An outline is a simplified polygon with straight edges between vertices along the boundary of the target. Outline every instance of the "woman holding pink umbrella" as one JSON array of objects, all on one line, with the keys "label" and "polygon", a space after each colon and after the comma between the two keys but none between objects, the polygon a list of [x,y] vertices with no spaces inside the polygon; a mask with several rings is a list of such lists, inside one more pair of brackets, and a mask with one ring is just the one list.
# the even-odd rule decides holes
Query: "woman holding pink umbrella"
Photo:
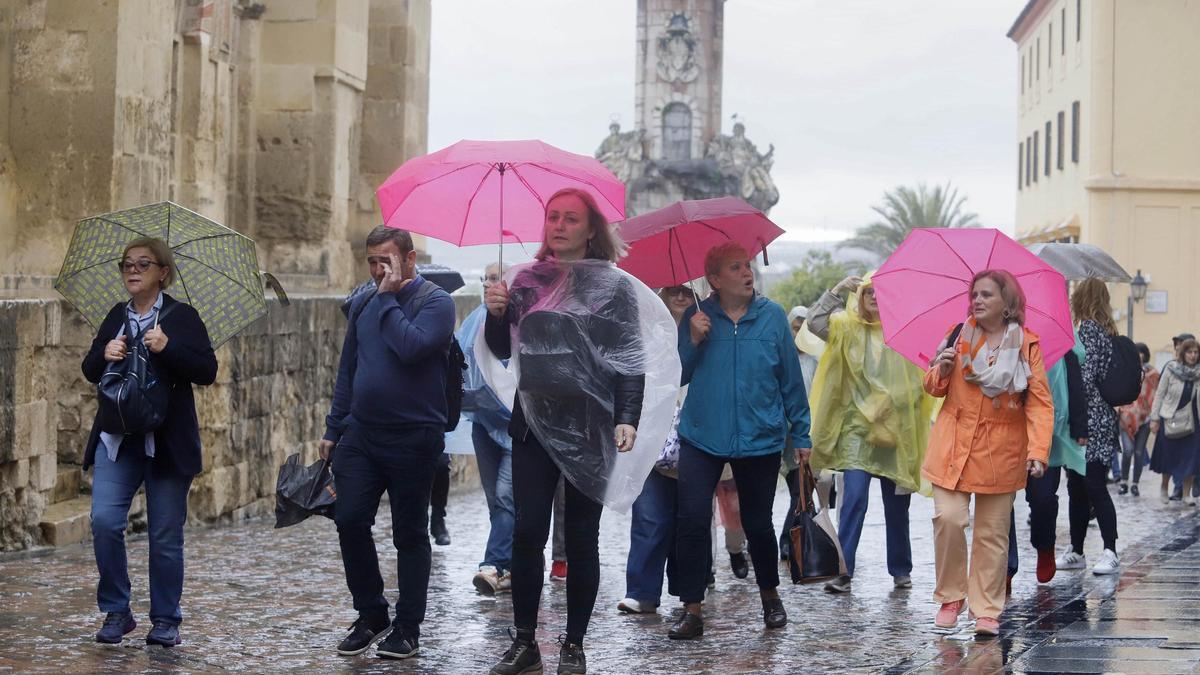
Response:
[{"label": "woman holding pink umbrella", "polygon": [[[1027,475],[1042,476],[1048,460],[1055,412],[1047,381],[1039,336],[1025,328],[1026,295],[1012,273],[1000,270],[987,270],[977,273],[969,285],[970,315],[965,323],[952,327],[926,374],[923,386],[930,395],[946,398],[931,435],[922,473],[933,485],[936,576],[935,597],[941,604],[934,623],[940,629],[953,629],[968,602],[976,618],[975,632],[982,635],[998,635],[998,618],[1004,607],[1010,515],[1015,493],[1025,485]],[[969,572],[965,531],[970,520],[969,505],[973,494],[975,499],[973,538]]]}]

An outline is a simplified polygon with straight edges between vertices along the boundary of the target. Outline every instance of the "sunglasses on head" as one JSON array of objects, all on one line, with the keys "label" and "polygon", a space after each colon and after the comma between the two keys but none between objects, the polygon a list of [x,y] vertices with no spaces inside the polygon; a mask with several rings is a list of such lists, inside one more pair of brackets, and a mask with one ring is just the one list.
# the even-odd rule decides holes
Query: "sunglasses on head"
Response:
[{"label": "sunglasses on head", "polygon": [[160,263],[146,259],[140,259],[136,261],[122,261],[117,263],[118,270],[122,273],[126,274],[131,273],[135,270],[145,273],[152,265],[161,267],[164,266]]}]

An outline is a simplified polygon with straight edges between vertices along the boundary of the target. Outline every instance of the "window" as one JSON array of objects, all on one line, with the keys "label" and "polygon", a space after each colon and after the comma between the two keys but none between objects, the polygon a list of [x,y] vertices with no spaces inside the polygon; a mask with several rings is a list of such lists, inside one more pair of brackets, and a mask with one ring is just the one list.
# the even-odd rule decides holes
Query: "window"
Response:
[{"label": "window", "polygon": [[1044,174],[1049,177],[1051,173],[1052,149],[1052,126],[1050,121],[1045,122],[1045,142],[1044,165]]},{"label": "window", "polygon": [[1035,130],[1033,134],[1032,147],[1033,156],[1032,161],[1032,176],[1035,183],[1038,181],[1038,173],[1039,163],[1038,159],[1039,145],[1039,132]]},{"label": "window", "polygon": [[1053,22],[1051,21],[1048,26],[1047,41],[1048,50],[1047,59],[1048,70],[1052,68],[1053,38]]},{"label": "window", "polygon": [[1026,82],[1025,75],[1025,58],[1023,54],[1020,59],[1021,77],[1020,81],[1021,83],[1021,92],[1024,93],[1025,89]]},{"label": "window", "polygon": [[666,107],[663,113],[663,149],[665,160],[686,160],[691,158],[692,115],[689,108],[681,102],[673,102]]},{"label": "window", "polygon": [[1061,172],[1064,168],[1064,139],[1065,113],[1060,110],[1057,114],[1057,167]]},{"label": "window", "polygon": [[1076,36],[1076,40],[1077,42],[1081,41],[1081,34],[1082,12],[1082,0],[1076,0],[1077,25]]},{"label": "window", "polygon": [[1040,52],[1041,40],[1039,36],[1036,42],[1036,58],[1035,67],[1036,79],[1040,82]]},{"label": "window", "polygon": [[1025,175],[1025,185],[1029,186],[1031,182],[1031,173],[1030,169],[1031,163],[1031,138],[1027,136],[1025,143],[1025,159],[1024,163]]},{"label": "window", "polygon": [[1060,53],[1065,56],[1066,28],[1066,9],[1064,5],[1061,11],[1060,20]]},{"label": "window", "polygon": [[1072,103],[1072,126],[1071,149],[1071,158],[1073,163],[1079,163],[1079,157],[1080,109],[1080,102],[1076,101]]},{"label": "window", "polygon": [[1024,144],[1019,142],[1018,145],[1018,180],[1017,185],[1019,191],[1022,190],[1023,172],[1024,150]]}]

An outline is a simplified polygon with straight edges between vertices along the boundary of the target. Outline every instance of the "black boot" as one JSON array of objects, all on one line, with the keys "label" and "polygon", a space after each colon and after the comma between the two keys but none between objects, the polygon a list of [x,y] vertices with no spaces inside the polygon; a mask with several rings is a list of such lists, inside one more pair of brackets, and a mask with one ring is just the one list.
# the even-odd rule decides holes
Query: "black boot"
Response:
[{"label": "black boot", "polygon": [[667,634],[669,638],[675,640],[687,640],[699,638],[703,635],[703,619],[699,615],[690,613],[685,608]]},{"label": "black boot", "polygon": [[744,552],[729,553],[731,568],[734,576],[739,579],[744,579],[748,577],[749,571],[749,562]]},{"label": "black boot", "polygon": [[505,653],[497,664],[491,668],[488,675],[540,675],[543,671],[542,662],[538,645],[535,639],[535,630],[529,630],[510,628],[509,634],[513,641],[511,646]]},{"label": "black boot", "polygon": [[769,629],[781,628],[787,624],[788,618],[781,599],[777,598],[763,600],[763,613],[765,626]]},{"label": "black boot", "polygon": [[559,637],[560,648],[559,663],[557,670],[557,675],[587,675],[586,660],[583,648],[581,644],[569,641],[565,634]]},{"label": "black boot", "polygon": [[436,516],[431,519],[430,528],[430,532],[434,539],[434,543],[439,546],[445,546],[450,545],[451,541],[445,522],[444,517],[438,517]]}]

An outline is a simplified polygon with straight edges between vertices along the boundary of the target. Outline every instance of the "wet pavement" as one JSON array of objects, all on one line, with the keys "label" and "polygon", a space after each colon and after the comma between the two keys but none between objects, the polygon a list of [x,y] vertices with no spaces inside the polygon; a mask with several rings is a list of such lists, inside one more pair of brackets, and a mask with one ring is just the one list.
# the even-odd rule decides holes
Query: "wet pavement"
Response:
[{"label": "wet pavement", "polygon": [[[614,608],[623,596],[629,517],[609,510],[602,521],[602,584],[586,646],[591,673],[1097,672],[1166,673],[1200,672],[1200,514],[1175,502],[1164,506],[1148,480],[1144,497],[1117,496],[1123,574],[1111,577],[1062,572],[1046,587],[1035,584],[1024,500],[1016,500],[1022,568],[998,639],[977,639],[966,631],[944,636],[933,631],[931,501],[914,496],[912,514],[914,565],[912,590],[895,591],[885,569],[881,502],[875,486],[852,595],[828,596],[817,586],[784,586],[780,590],[792,622],[783,631],[763,631],[753,580],[735,580],[723,554],[718,558],[716,590],[708,596],[706,635],[693,643],[666,640],[673,602],[658,615],[622,616]],[[142,624],[120,648],[103,648],[90,641],[99,621],[90,544],[0,560],[0,672],[161,672],[170,671],[484,673],[508,644],[504,629],[511,623],[511,601],[478,596],[469,582],[482,552],[488,522],[481,492],[452,495],[448,511],[453,545],[435,548],[428,617],[424,625],[420,657],[399,663],[370,656],[339,658],[332,649],[355,617],[344,583],[333,523],[318,517],[278,532],[267,522],[188,532],[183,644],[173,650],[145,647],[147,540],[132,538],[129,549],[135,615]],[[557,662],[556,638],[565,625],[565,587],[549,581],[543,596],[541,642],[549,673]],[[386,508],[380,512],[377,533],[381,561],[393,561]],[[1100,552],[1099,536],[1093,524],[1085,549],[1090,560]],[[1067,542],[1065,486],[1061,495],[1059,542]],[[781,485],[775,508],[778,524],[786,507],[786,492]],[[394,589],[395,569],[384,573]]]}]

